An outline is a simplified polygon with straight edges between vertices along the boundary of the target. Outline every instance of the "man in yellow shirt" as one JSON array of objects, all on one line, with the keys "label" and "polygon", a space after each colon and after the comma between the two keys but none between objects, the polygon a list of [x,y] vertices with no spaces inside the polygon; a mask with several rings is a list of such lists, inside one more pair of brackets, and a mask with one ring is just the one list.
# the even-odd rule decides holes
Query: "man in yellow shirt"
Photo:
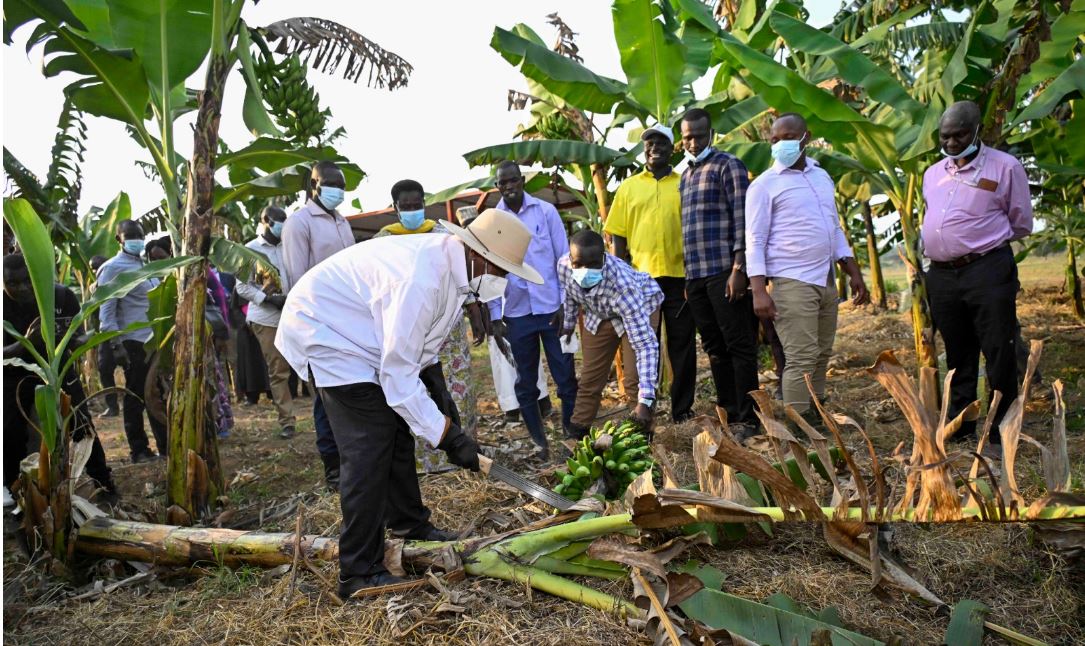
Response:
[{"label": "man in yellow shirt", "polygon": [[615,255],[656,280],[665,296],[661,308],[666,331],[667,351],[673,375],[670,391],[672,420],[679,423],[693,416],[692,410],[696,380],[695,324],[685,298],[685,277],[680,207],[679,176],[673,172],[670,163],[674,150],[674,136],[670,128],[658,124],[643,132],[646,165],[643,171],[627,179],[619,186],[603,230],[612,236]]}]

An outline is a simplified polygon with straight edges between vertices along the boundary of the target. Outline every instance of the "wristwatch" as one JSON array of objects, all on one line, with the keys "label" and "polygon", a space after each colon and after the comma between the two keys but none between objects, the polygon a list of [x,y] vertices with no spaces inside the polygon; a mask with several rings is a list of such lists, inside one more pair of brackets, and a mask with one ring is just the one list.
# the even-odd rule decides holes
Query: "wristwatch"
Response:
[{"label": "wristwatch", "polygon": [[640,398],[638,401],[639,404],[642,404],[650,408],[654,406],[654,399],[644,398]]}]

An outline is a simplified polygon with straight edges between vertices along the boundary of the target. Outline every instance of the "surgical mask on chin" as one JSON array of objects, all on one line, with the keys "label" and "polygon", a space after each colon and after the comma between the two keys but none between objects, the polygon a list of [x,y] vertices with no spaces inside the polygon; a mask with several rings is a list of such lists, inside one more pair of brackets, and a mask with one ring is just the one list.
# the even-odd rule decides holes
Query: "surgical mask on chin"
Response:
[{"label": "surgical mask on chin", "polygon": [[333,210],[343,202],[345,195],[344,189],[324,186],[319,189],[319,199],[321,204],[329,210]]},{"label": "surgical mask on chin", "polygon": [[572,277],[582,288],[589,289],[599,284],[603,278],[603,270],[600,268],[586,268],[582,267],[572,269]]},{"label": "surgical mask on chin", "polygon": [[281,239],[284,222],[273,222],[269,228],[270,233],[276,237]]},{"label": "surgical mask on chin", "polygon": [[139,255],[145,250],[145,241],[142,239],[123,240],[123,245],[124,251],[132,255]]},{"label": "surgical mask on chin", "polygon": [[771,152],[772,156],[777,162],[786,167],[790,167],[797,162],[803,150],[802,143],[802,139],[798,140],[781,140],[771,145]]},{"label": "surgical mask on chin", "polygon": [[412,231],[418,229],[425,222],[425,213],[424,209],[417,209],[419,210],[407,211],[399,211],[399,220],[403,227]]},{"label": "surgical mask on chin", "polygon": [[684,151],[684,155],[687,161],[694,163],[699,163],[703,161],[709,155],[711,151],[711,147],[707,145],[701,152],[696,155],[691,154],[688,150]]},{"label": "surgical mask on chin", "polygon": [[976,128],[973,140],[963,151],[955,155],[948,153],[943,146],[941,149],[941,153],[951,159],[956,160],[970,156],[978,150],[978,127]]}]

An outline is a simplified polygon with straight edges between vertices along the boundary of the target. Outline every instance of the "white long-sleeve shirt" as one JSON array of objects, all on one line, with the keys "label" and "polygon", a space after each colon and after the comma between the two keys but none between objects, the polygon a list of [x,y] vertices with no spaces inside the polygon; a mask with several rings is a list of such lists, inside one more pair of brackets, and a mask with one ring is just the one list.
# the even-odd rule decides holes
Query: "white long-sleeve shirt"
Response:
[{"label": "white long-sleeve shirt", "polygon": [[[253,281],[243,282],[239,281],[235,288],[239,296],[249,302],[246,317],[246,321],[269,327],[278,327],[280,318],[280,310],[269,304],[265,304],[266,294],[260,285]],[[279,273],[280,282],[285,274],[285,266],[283,261],[281,244],[275,245],[269,242],[262,234],[247,243],[246,247],[264,255]]]},{"label": "white long-sleeve shirt", "polygon": [[779,277],[788,278],[819,286],[826,286],[832,263],[854,255],[840,226],[834,198],[835,187],[831,178],[812,158],[807,157],[804,170],[794,170],[776,163],[751,183],[746,194],[746,252],[747,272],[749,276]]},{"label": "white long-sleeve shirt", "polygon": [[318,388],[361,383],[379,383],[390,407],[404,419],[414,434],[436,447],[444,432],[445,419],[419,378],[420,371],[438,361],[438,350],[460,316],[468,293],[465,251],[458,237],[442,235],[411,235],[376,238],[338,253],[308,271],[289,292],[274,343],[299,376],[311,374]]}]

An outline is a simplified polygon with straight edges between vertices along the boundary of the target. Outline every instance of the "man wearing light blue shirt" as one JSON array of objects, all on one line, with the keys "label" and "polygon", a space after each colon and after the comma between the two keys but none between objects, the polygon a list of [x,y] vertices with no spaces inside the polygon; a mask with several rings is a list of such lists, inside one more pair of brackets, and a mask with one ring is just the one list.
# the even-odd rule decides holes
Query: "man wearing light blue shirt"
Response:
[{"label": "man wearing light blue shirt", "polygon": [[[124,370],[126,387],[123,403],[124,428],[133,463],[156,459],[156,454],[150,448],[143,421],[144,405],[144,391],[148,370],[148,358],[143,345],[154,335],[149,327],[126,332],[112,339],[110,343],[116,364]],[[122,331],[131,324],[148,321],[149,293],[158,282],[149,279],[122,297],[106,301],[99,310],[100,332]],[[143,265],[144,233],[140,224],[131,220],[124,220],[118,224],[116,239],[121,243],[121,250],[100,268],[97,275],[97,283],[100,289],[115,280],[120,274],[139,270]],[[168,439],[165,425],[149,415],[151,428],[159,452],[165,454],[168,450]]]},{"label": "man wearing light blue shirt", "polygon": [[491,318],[495,323],[495,338],[505,337],[510,345],[517,371],[516,392],[522,418],[538,448],[537,456],[544,461],[549,461],[549,449],[538,402],[540,395],[537,383],[541,344],[562,405],[562,423],[567,435],[577,393],[577,385],[573,355],[563,352],[560,341],[560,330],[554,318],[561,313],[563,294],[557,271],[557,261],[569,252],[568,239],[561,219],[554,206],[525,193],[522,173],[515,162],[506,161],[496,166],[496,186],[503,196],[496,208],[516,215],[531,233],[532,238],[524,260],[537,269],[544,279],[542,284],[534,284],[510,274],[504,298],[490,302]]}]

